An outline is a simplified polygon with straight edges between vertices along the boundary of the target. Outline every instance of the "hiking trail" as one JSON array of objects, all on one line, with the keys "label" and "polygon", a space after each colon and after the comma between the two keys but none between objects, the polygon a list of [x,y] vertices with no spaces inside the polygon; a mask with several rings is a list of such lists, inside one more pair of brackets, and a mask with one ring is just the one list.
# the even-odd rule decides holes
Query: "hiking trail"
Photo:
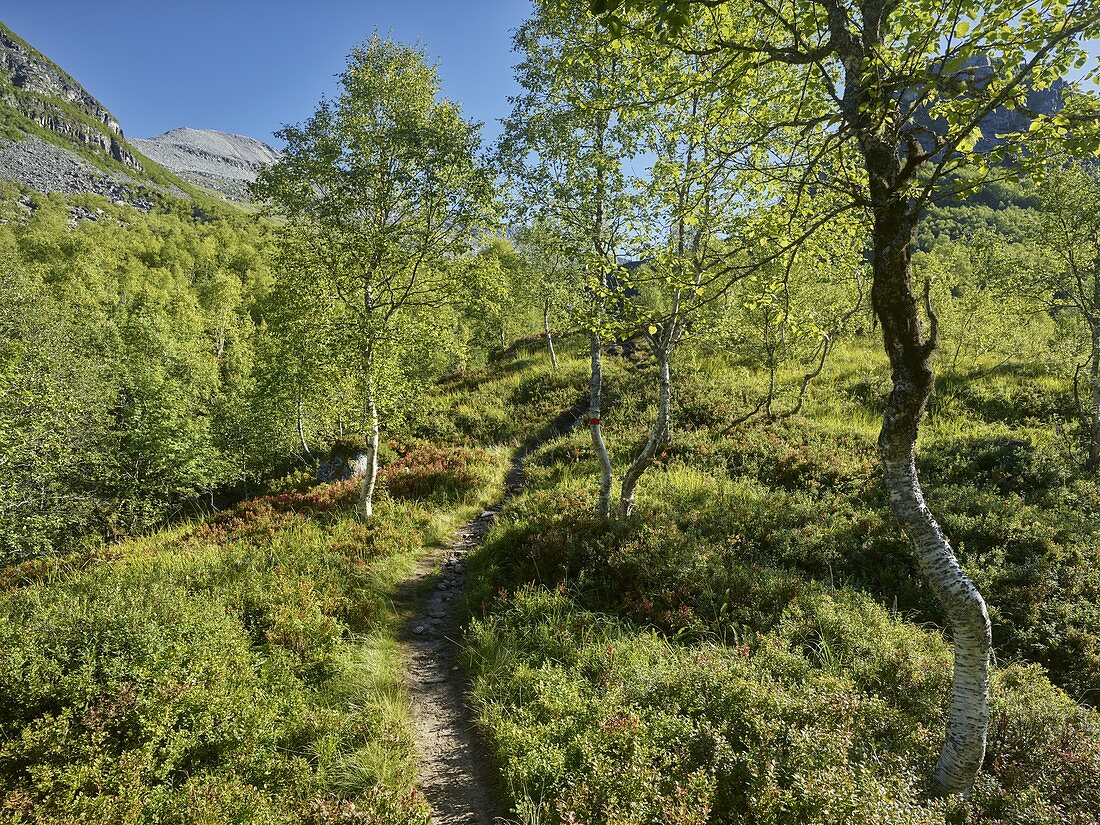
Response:
[{"label": "hiking trail", "polygon": [[[411,700],[414,738],[418,755],[418,787],[431,806],[435,825],[495,825],[504,821],[504,805],[497,772],[474,721],[466,699],[469,683],[459,663],[461,626],[459,613],[466,582],[466,559],[471,550],[482,542],[505,503],[524,487],[523,459],[540,445],[567,432],[578,422],[584,406],[580,404],[560,415],[513,456],[500,500],[455,531],[445,543],[426,555],[411,578],[403,584],[401,600],[414,608],[404,635],[406,678]],[[439,572],[439,581],[430,592],[424,593],[425,582]]]}]

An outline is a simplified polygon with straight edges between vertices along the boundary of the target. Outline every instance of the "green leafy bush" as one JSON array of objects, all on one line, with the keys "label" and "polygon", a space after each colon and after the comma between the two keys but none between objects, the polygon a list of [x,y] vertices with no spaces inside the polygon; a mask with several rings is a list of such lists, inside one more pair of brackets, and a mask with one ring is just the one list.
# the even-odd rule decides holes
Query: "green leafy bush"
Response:
[{"label": "green leafy bush", "polygon": [[1100,806],[1100,789],[1092,780],[1100,766],[1100,719],[1067,700],[1032,668],[1009,668],[999,673],[994,688],[994,735],[985,772],[971,801],[928,802],[924,788],[941,733],[950,657],[940,636],[906,624],[858,593],[811,588],[789,604],[778,623],[753,646],[673,643],[606,616],[582,610],[564,591],[523,588],[504,598],[491,617],[474,623],[469,645],[479,711],[504,770],[518,813],[566,822],[605,823],[941,823],[945,821],[1082,822]]},{"label": "green leafy bush", "polygon": [[457,447],[444,455],[463,462],[462,493],[428,508],[387,498],[369,523],[354,517],[355,482],[274,494],[242,503],[210,523],[76,558],[29,561],[12,570],[0,595],[0,820],[15,823],[369,823],[373,825],[428,825],[428,809],[413,787],[412,748],[398,675],[392,587],[415,563],[425,543],[435,540],[498,482],[503,470],[501,456]]}]

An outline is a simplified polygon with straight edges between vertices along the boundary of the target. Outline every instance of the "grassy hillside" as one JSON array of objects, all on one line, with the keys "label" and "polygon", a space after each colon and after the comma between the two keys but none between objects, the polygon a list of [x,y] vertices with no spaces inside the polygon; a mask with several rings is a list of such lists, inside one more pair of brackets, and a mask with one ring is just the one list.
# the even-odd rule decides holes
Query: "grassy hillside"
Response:
[{"label": "grassy hillside", "polygon": [[[607,525],[592,518],[595,472],[584,429],[545,444],[526,461],[527,483],[471,560],[466,650],[478,713],[520,822],[649,823],[756,822],[1093,822],[1100,807],[1100,715],[1073,700],[1089,701],[1097,684],[1095,546],[1098,485],[1073,473],[1039,422],[1064,389],[1017,366],[993,371],[964,395],[947,375],[922,448],[929,496],[993,607],[997,649],[991,751],[971,801],[927,802],[923,784],[940,745],[951,660],[935,608],[916,575],[910,553],[887,512],[874,464],[875,405],[887,376],[870,346],[856,341],[839,352],[801,419],[730,426],[737,389],[765,379],[735,364],[685,359],[679,364],[675,443],[641,489],[635,517]],[[407,710],[397,663],[393,588],[428,545],[489,498],[511,450],[578,401],[587,366],[579,345],[554,375],[537,347],[520,345],[490,367],[446,378],[419,406],[406,443],[392,443],[378,519],[367,526],[351,515],[354,491],[347,485],[296,488],[244,503],[212,520],[86,555],[8,568],[0,607],[3,815],[10,822],[423,822],[426,810],[413,788]],[[617,461],[642,437],[651,382],[648,367],[612,361],[606,420]]]},{"label": "grassy hillside", "polygon": [[[772,424],[757,422],[730,428],[741,390],[765,379],[736,365],[701,359],[679,363],[675,442],[643,484],[636,516],[610,525],[590,516],[597,476],[584,429],[541,449],[528,462],[528,488],[509,508],[472,562],[471,611],[476,617],[467,645],[477,704],[522,822],[1023,822],[1092,822],[1100,808],[1100,715],[1073,702],[1093,702],[1100,679],[1096,516],[1100,508],[1100,487],[1071,468],[1043,420],[1064,401],[1065,387],[1020,364],[1002,366],[960,390],[958,374],[945,374],[921,448],[929,500],[991,604],[998,657],[991,742],[985,768],[971,802],[927,802],[924,785],[942,736],[951,660],[937,607],[917,575],[910,549],[890,516],[875,464],[876,413],[888,380],[884,360],[858,340],[839,352],[802,417]],[[603,416],[620,469],[643,438],[653,376],[618,363]]]},{"label": "grassy hillside", "polygon": [[299,823],[427,823],[426,808],[412,788],[413,767],[396,639],[404,618],[393,603],[395,585],[409,574],[426,545],[438,540],[495,494],[504,472],[501,451],[416,445],[404,452],[386,476],[386,492],[375,520],[367,526],[351,515],[355,483],[281,492],[249,501],[205,523],[194,523],[139,541],[118,544],[96,554],[31,562],[4,569],[0,619],[0,820],[15,823]]},{"label": "grassy hillside", "polygon": [[[516,94],[494,149],[450,99],[428,49],[369,35],[310,119],[277,132],[287,150],[256,179],[256,209],[228,205],[129,150],[109,113],[44,56],[0,30],[0,150],[10,182],[0,182],[0,825],[450,825],[994,825],[1100,825],[1100,181],[1086,124],[1100,100],[1057,79],[1094,57],[1076,39],[1100,34],[1100,21],[1059,4],[941,9],[949,38],[927,38],[929,10],[786,6],[536,0],[514,36]],[[976,141],[995,120],[1008,128],[991,154]]]}]

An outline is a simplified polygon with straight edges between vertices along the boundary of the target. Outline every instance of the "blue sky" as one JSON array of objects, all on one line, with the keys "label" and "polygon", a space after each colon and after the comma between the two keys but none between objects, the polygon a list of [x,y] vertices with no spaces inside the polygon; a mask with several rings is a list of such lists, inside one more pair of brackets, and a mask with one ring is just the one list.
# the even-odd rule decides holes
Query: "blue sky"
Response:
[{"label": "blue sky", "polygon": [[492,140],[499,132],[496,120],[508,114],[507,96],[513,94],[511,32],[528,16],[529,0],[234,0],[115,0],[105,4],[86,0],[13,0],[0,5],[0,20],[66,70],[114,113],[129,137],[149,137],[180,126],[235,132],[273,143],[272,132],[282,124],[307,119],[323,93],[332,92],[347,53],[374,30],[407,44],[419,41],[430,57],[439,62],[445,96],[461,102],[467,117],[485,122],[485,135]]},{"label": "blue sky", "polygon": [[467,117],[484,122],[486,139],[493,140],[500,131],[496,121],[508,113],[507,96],[517,91],[512,75],[511,33],[529,14],[529,0],[113,0],[109,4],[82,0],[8,0],[0,6],[0,19],[70,73],[117,116],[129,137],[149,137],[179,126],[225,130],[275,143],[271,133],[282,124],[307,119],[323,93],[332,92],[347,53],[374,30],[405,43],[420,42],[430,57],[439,63],[445,95],[462,103]]}]

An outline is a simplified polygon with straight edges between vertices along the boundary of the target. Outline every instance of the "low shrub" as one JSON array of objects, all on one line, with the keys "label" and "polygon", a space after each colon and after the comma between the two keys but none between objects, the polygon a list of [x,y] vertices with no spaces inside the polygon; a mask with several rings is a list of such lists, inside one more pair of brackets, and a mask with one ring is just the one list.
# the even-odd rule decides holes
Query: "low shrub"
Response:
[{"label": "low shrub", "polygon": [[[111,553],[46,571],[28,570],[0,597],[0,821],[16,823],[369,823],[373,825],[428,825],[428,806],[413,790],[412,747],[399,686],[392,587],[414,563],[423,545],[438,538],[503,472],[501,456],[458,448],[435,453],[452,484],[431,508],[384,497],[375,518],[366,523],[354,516],[355,482],[277,493],[241,504],[198,529],[113,547]],[[435,471],[423,448],[406,453],[403,465],[421,473]]]},{"label": "low shrub", "polygon": [[467,500],[471,495],[480,491],[485,482],[485,470],[489,462],[487,454],[483,449],[442,446],[420,443],[405,450],[393,461],[381,469],[379,478],[391,497],[396,499],[419,500],[441,503]]},{"label": "low shrub", "polygon": [[[813,590],[792,601],[777,624],[752,647],[673,643],[604,615],[583,610],[566,592],[527,587],[505,597],[491,617],[474,623],[468,649],[478,710],[504,771],[518,813],[567,823],[826,823],[1083,822],[1100,807],[1100,789],[1093,780],[1100,765],[1098,716],[1075,706],[1031,668],[1010,668],[997,674],[994,687],[994,737],[986,770],[971,801],[929,801],[925,786],[941,738],[950,654],[940,635],[909,626],[858,593]],[[1008,767],[1025,748],[1033,751]]]}]

